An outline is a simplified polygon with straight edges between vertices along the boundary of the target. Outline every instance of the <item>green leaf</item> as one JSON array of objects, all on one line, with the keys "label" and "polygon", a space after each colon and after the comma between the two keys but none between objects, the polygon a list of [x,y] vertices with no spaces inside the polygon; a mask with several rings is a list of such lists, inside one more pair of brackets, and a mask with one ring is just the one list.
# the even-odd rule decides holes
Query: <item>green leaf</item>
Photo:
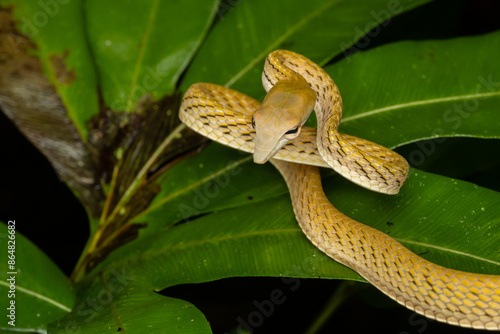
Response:
[{"label": "green leaf", "polygon": [[[88,132],[86,122],[94,115],[98,114],[97,80],[92,58],[87,43],[83,16],[81,12],[82,0],[68,1],[39,1],[1,0],[2,6],[14,6],[14,16],[18,21],[18,27],[20,32],[28,36],[36,45],[36,49],[32,50],[42,63],[45,74],[55,88],[62,101],[67,114],[76,128],[81,139],[86,139]],[[11,45],[20,52],[23,47],[21,39],[11,38]]]},{"label": "green leaf", "polygon": [[[151,273],[157,289],[177,284],[203,282],[225,277],[246,276],[323,277],[324,272],[339,278],[361,279],[355,273],[328,258],[309,243],[295,221],[288,194],[283,182],[279,183],[280,175],[270,166],[261,167],[259,171],[251,171],[255,168],[248,158],[241,160],[241,155],[236,151],[216,145],[210,145],[214,146],[200,154],[201,158],[208,162],[208,156],[228,157],[235,162],[228,165],[226,161],[219,159],[200,169],[189,190],[181,189],[178,196],[188,201],[177,200],[176,196],[164,202],[147,216],[151,225],[163,223],[166,227],[149,231],[136,240],[112,253],[95,272],[112,268],[119,268],[127,262],[128,269],[138,273],[147,272]],[[191,221],[182,221],[190,218],[179,203],[193,203],[207,201],[200,211],[209,214]],[[264,175],[259,181],[267,178],[274,179],[276,186],[261,194],[258,193],[260,187],[249,187],[241,197],[240,188],[252,183],[260,185],[252,176]],[[178,165],[172,168],[172,175],[178,175],[177,184],[185,185],[192,176],[187,173],[178,174],[180,170],[185,170],[186,166]],[[228,185],[223,187],[215,181],[218,174],[223,176]],[[169,223],[162,219],[162,212],[177,218]],[[174,221],[180,224],[171,225]],[[218,211],[222,207],[229,208]]]},{"label": "green leaf", "polygon": [[144,1],[120,1],[118,7],[116,2],[105,2],[93,0],[85,3],[89,37],[97,65],[105,103],[114,110],[132,111],[139,98],[150,92],[155,99],[172,93],[179,77],[189,63],[192,57],[205,35],[215,15],[220,0],[203,1],[189,0],[180,2],[152,0]]},{"label": "green leaf", "polygon": [[[119,270],[124,266],[135,273],[153,273],[155,288],[159,289],[177,284],[203,282],[226,277],[245,276],[317,277],[361,280],[358,275],[319,252],[306,238],[295,221],[288,193],[279,175],[271,166],[261,167],[263,179],[253,180],[251,170],[256,167],[249,161],[236,160],[239,154],[218,144],[200,154],[211,167],[198,170],[196,180],[188,181],[192,176],[179,177],[178,184],[191,184],[191,190],[172,192],[181,198],[195,199],[204,196],[208,201],[202,212],[207,214],[192,220],[158,229],[152,234],[147,234],[114,252],[93,273]],[[356,186],[329,171],[324,181],[326,192],[333,204],[349,216],[389,234],[419,254],[439,264],[465,271],[500,274],[500,255],[496,251],[500,244],[500,237],[494,232],[500,223],[500,194],[466,182],[451,179],[412,169],[406,185],[396,197],[378,194]],[[171,216],[182,217],[183,212],[174,196],[155,209],[159,211],[164,210]],[[218,185],[210,188],[214,175],[229,174],[229,184],[223,188]],[[239,190],[248,184],[258,182],[260,186],[251,187],[249,192],[258,202],[240,196]],[[260,182],[273,175],[276,180],[270,189],[259,195],[259,190],[265,187]],[[221,158],[211,162],[209,156],[226,157],[240,162],[229,167]],[[147,217],[152,224],[160,220],[161,214],[155,219],[152,211]],[[185,165],[174,166],[172,173],[178,168],[185,170]]]},{"label": "green leaf", "polygon": [[81,1],[9,1],[3,0],[1,5],[10,7],[0,9],[2,29],[0,36],[1,53],[4,61],[0,62],[0,102],[2,110],[15,124],[24,135],[45,155],[59,175],[73,190],[91,215],[97,216],[101,206],[102,188],[94,186],[99,178],[96,157],[91,154],[87,139],[89,132],[87,122],[98,113],[97,84],[94,67],[87,44],[81,10]]},{"label": "green leaf", "polygon": [[49,333],[121,333],[211,333],[210,327],[204,316],[198,309],[188,302],[172,298],[162,296],[152,290],[148,282],[132,275],[125,267],[118,271],[112,271],[106,275],[102,275],[91,282],[79,287],[81,297],[76,302],[75,311],[48,326]]},{"label": "green leaf", "polygon": [[[148,209],[133,219],[137,222],[148,222],[148,229],[141,232],[139,239],[119,249],[95,269],[94,273],[128,264],[138,272],[157,270],[156,288],[189,282],[193,283],[234,276],[286,276],[361,279],[358,275],[331,260],[316,250],[306,239],[295,222],[286,189],[277,172],[270,167],[254,166],[248,157],[213,144],[201,154],[177,165],[163,174],[162,189]],[[358,188],[335,176],[327,176],[327,195],[343,194],[333,202],[347,214],[394,236],[411,249],[442,265],[467,271],[493,273],[499,272],[500,257],[492,251],[499,242],[489,228],[497,223],[499,194],[470,184],[414,170],[409,180],[398,197],[389,197]],[[238,85],[245,83],[247,92],[260,85],[234,75],[236,66],[226,60],[227,68],[218,64],[219,59],[205,50],[218,50],[216,37],[218,26],[229,27],[236,24],[237,20],[229,21],[232,16],[243,15],[254,7],[239,5],[218,23],[200,51],[200,59],[210,58],[214,65],[205,67],[220,69],[217,73],[209,72],[212,83],[225,77],[238,79]],[[352,62],[351,67],[370,63],[373,52],[379,52],[379,59],[390,53],[406,56],[408,41],[361,53],[328,69],[334,70]],[[393,147],[409,141],[399,136],[402,131],[398,126],[398,131],[370,131],[366,137]],[[379,121],[397,124],[407,115],[379,112],[372,116]],[[449,42],[412,42],[415,50],[424,47],[429,43],[434,43],[439,52],[445,55],[450,52]],[[195,59],[193,65],[188,71],[185,81],[207,75],[195,70],[201,60]],[[398,84],[398,89],[387,101],[418,96],[409,93]],[[380,78],[387,69],[373,65],[370,69],[374,78]],[[427,128],[413,125],[413,129],[422,138],[426,138]],[[431,212],[437,204],[443,205],[443,212],[451,212],[444,220],[442,212]],[[359,75],[347,78],[352,82],[351,91],[359,85]],[[475,206],[469,206],[463,194],[473,194]],[[358,119],[371,121],[371,113],[360,112]],[[482,216],[479,223],[468,220],[475,215]],[[450,233],[450,221],[456,222],[453,227],[459,234]],[[491,69],[494,63],[491,58],[484,60]],[[368,124],[357,132],[368,133]],[[389,225],[397,228],[398,233],[388,230]],[[165,271],[158,267],[158,263],[165,264]],[[233,62],[241,63],[238,55]],[[485,112],[484,119],[492,116]],[[483,213],[482,208],[488,211],[488,216]],[[491,40],[482,40],[483,45],[487,43]],[[465,41],[456,40],[457,45]],[[423,225],[426,220],[432,224]],[[388,84],[381,82],[382,88]]]},{"label": "green leaf", "polygon": [[500,101],[500,69],[492,54],[500,54],[500,31],[486,35],[446,40],[416,41],[399,42],[354,55],[326,68],[328,72],[340,88],[344,104],[344,115],[341,122],[340,131],[379,142],[387,146],[393,147],[423,139],[451,136],[471,136],[481,138],[500,138],[500,122],[498,108]]},{"label": "green leaf", "polygon": [[230,5],[224,5],[219,13],[224,15],[214,27],[188,69],[181,86],[184,91],[192,84],[198,82],[209,82],[229,86],[255,98],[262,98],[265,93],[260,82],[264,59],[269,52],[278,49],[288,49],[305,55],[312,60],[322,65],[353,44],[372,28],[396,15],[427,2],[426,0],[389,2],[385,0],[367,0],[352,2],[339,0],[289,1],[285,3],[280,1],[252,0],[254,1],[232,1]]},{"label": "green leaf", "polygon": [[250,163],[251,156],[234,150],[220,150],[217,145],[210,145],[202,153],[181,162],[176,167],[166,171],[162,177],[161,191],[155,198],[151,204],[135,221],[139,222],[143,221],[148,222],[148,228],[141,231],[142,235],[153,233],[171,224],[182,222],[194,216],[206,213],[261,201],[285,192],[287,187],[276,181],[282,177],[272,169]]},{"label": "green leaf", "polygon": [[493,274],[500,274],[500,236],[496,232],[500,225],[500,193],[466,182],[436,175],[415,169],[411,169],[408,179],[397,196],[384,196],[359,187],[351,186],[347,180],[330,179],[325,182],[326,193],[332,204],[349,216],[373,227],[391,236],[416,253],[433,262],[452,268],[469,272]]},{"label": "green leaf", "polygon": [[[56,265],[38,248],[16,230],[20,226],[14,221],[0,224],[0,244],[1,248],[0,263],[0,270],[3,274],[0,282],[1,308],[5,314],[0,329],[20,331],[45,331],[47,324],[69,313],[73,306],[75,298],[73,289],[68,279]],[[13,267],[9,267],[9,257],[15,255]],[[14,302],[15,311],[7,310],[12,302]],[[9,247],[16,246],[13,253],[8,252]],[[5,316],[13,313],[16,318],[12,319]],[[14,320],[15,327],[6,322]],[[6,280],[10,278],[15,280]],[[10,297],[13,292],[14,296]]]}]

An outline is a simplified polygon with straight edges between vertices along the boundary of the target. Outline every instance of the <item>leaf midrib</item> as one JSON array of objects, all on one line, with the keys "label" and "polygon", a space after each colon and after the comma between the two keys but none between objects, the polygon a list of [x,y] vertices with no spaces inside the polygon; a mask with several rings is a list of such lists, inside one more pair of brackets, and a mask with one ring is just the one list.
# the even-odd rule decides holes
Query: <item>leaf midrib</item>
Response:
[{"label": "leaf midrib", "polygon": [[500,262],[481,257],[471,254],[463,252],[453,249],[451,249],[427,243],[410,240],[399,238],[393,238],[402,244],[408,244],[430,248],[444,252],[447,252],[453,254],[467,257],[471,258],[475,260],[482,261],[499,266],[500,266]]},{"label": "leaf midrib", "polygon": [[[68,313],[72,311],[73,310],[69,307],[64,305],[52,299],[41,294],[31,290],[18,285],[16,285],[16,290],[17,290],[31,296],[49,303],[64,311],[68,312]],[[0,285],[5,285],[3,286],[9,287],[10,284],[8,282],[1,280]]]},{"label": "leaf midrib", "polygon": [[127,111],[131,111],[132,105],[132,100],[134,97],[134,91],[137,86],[137,83],[139,79],[139,75],[141,67],[144,57],[148,41],[151,35],[151,31],[158,11],[159,0],[155,0],[151,8],[147,22],[146,29],[144,33],[143,37],[140,43],[139,53],[134,67],[133,76],[132,75],[130,90],[127,103],[126,104]]},{"label": "leaf midrib", "polygon": [[[141,253],[135,256],[123,261],[114,262],[112,266],[109,266],[103,269],[103,272],[115,269],[127,264],[144,260],[145,257],[149,258],[156,256],[160,256],[176,250],[185,249],[196,246],[213,243],[218,243],[230,240],[240,239],[255,236],[276,235],[282,233],[298,233],[303,236],[303,232],[297,224],[295,228],[283,228],[268,230],[253,231],[219,237],[215,237],[196,240],[184,243],[175,244],[168,247]],[[446,248],[431,244],[400,238],[393,238],[404,246],[409,244],[437,250],[446,254],[447,253],[471,258],[477,261],[483,261],[487,263],[500,266],[500,262],[492,260],[486,258],[452,249]],[[317,248],[310,242],[310,246],[317,250]],[[99,272],[89,275],[89,277],[98,273]]]},{"label": "leaf midrib", "polygon": [[336,4],[342,2],[339,0],[333,0],[319,7],[308,15],[297,22],[293,25],[280,36],[277,38],[266,48],[255,57],[244,67],[229,80],[224,86],[226,87],[230,87],[260,61],[266,57],[268,53],[276,49],[280,43],[281,43],[288,37],[314,18],[320,15],[330,7]]},{"label": "leaf midrib", "polygon": [[351,116],[342,118],[341,123],[342,124],[358,119],[371,116],[377,114],[384,112],[418,106],[436,104],[455,101],[461,101],[475,98],[479,99],[484,98],[495,96],[500,96],[500,91],[491,92],[478,94],[472,94],[460,95],[438,98],[432,99],[420,100],[387,106],[382,108],[375,109],[367,111]]},{"label": "leaf midrib", "polygon": [[[191,183],[185,187],[182,188],[166,196],[160,200],[156,202],[151,204],[149,207],[142,211],[139,215],[143,215],[147,213],[155,210],[155,209],[164,205],[168,202],[200,186],[209,182],[228,171],[237,167],[242,164],[251,160],[252,156],[248,156],[234,162],[224,167],[215,172],[210,173],[210,175],[201,179]],[[135,217],[130,220],[132,221],[137,217]]]}]

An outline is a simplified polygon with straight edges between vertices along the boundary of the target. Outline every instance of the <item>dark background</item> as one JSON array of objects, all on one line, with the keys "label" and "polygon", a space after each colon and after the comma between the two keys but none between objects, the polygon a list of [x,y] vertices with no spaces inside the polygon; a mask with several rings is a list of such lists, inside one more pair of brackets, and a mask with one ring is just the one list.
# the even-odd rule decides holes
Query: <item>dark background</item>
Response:
[{"label": "dark background", "polygon": [[[46,159],[22,135],[4,114],[0,112],[0,221],[16,219],[16,229],[44,250],[69,276],[88,237],[88,222],[84,210],[68,188],[59,179]],[[178,286],[164,291],[168,295],[188,300],[202,310],[211,324],[215,333],[226,333],[238,326],[238,316],[247,321],[264,300],[269,300],[272,292],[277,289],[283,292],[284,303],[274,306],[267,316],[252,319],[260,322],[254,333],[274,333],[278,332],[303,333],[324,308],[326,303],[339,286],[339,281],[302,279],[294,292],[281,278],[231,278],[203,284]],[[383,44],[406,39],[438,39],[486,33],[500,29],[500,3],[492,0],[462,1],[443,0],[434,2],[397,17],[375,37],[363,51]],[[321,333],[466,333],[479,332],[446,326],[416,315],[391,301],[369,285],[355,282],[346,289],[349,296],[341,307],[327,322]],[[432,172],[473,182],[484,187],[500,191],[500,164],[499,141],[462,138],[454,138],[436,146],[436,152],[417,168]],[[405,157],[416,148],[415,143],[397,149]],[[331,62],[337,61],[343,56],[339,56]]]}]

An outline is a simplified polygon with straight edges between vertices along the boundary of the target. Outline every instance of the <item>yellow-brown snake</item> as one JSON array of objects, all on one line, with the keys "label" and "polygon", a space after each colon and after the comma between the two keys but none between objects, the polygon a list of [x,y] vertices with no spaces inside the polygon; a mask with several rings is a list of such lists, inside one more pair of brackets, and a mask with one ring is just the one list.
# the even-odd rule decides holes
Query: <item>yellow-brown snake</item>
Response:
[{"label": "yellow-brown snake", "polygon": [[[404,306],[424,316],[454,325],[479,329],[500,330],[500,276],[467,273],[436,265],[415,254],[384,233],[351,219],[336,209],[329,201],[323,191],[318,166],[330,167],[345,177],[362,186],[375,191],[390,194],[397,193],[407,177],[409,166],[405,159],[389,149],[357,137],[341,134],[337,130],[342,114],[342,100],[337,86],[323,69],[305,57],[289,51],[279,50],[269,54],[265,62],[262,78],[264,87],[268,93],[263,104],[241,93],[218,85],[202,83],[192,85],[186,93],[179,114],[181,120],[193,130],[219,143],[254,154],[254,162],[263,163],[269,159],[284,177],[289,189],[296,218],[305,234],[313,244],[330,257],[354,270],[380,290]],[[302,126],[314,108],[318,123],[318,130]]]}]

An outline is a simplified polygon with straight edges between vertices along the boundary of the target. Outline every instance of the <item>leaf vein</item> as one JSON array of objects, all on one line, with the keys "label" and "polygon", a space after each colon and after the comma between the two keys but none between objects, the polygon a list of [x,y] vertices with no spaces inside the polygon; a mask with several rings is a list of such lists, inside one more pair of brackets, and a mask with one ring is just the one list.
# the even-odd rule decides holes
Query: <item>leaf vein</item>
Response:
[{"label": "leaf vein", "polygon": [[131,106],[132,100],[134,97],[134,91],[137,86],[137,83],[139,76],[140,69],[143,61],[146,48],[150,37],[153,24],[158,10],[159,0],[155,0],[152,5],[145,31],[142,39],[140,43],[139,53],[135,64],[134,69],[133,76],[131,80],[131,85],[127,103],[126,102],[126,107],[128,111],[132,110],[133,106]]},{"label": "leaf vein", "polygon": [[[21,286],[16,285],[16,290],[20,291],[36,298],[47,302],[69,313],[70,311],[71,313],[72,309],[48,297],[41,295],[41,294],[28,289],[24,288]],[[9,283],[4,281],[0,281],[0,285],[5,285],[3,286],[9,287],[10,285]]]},{"label": "leaf vein", "polygon": [[325,11],[330,7],[339,2],[340,1],[331,1],[315,10],[305,17],[300,20],[286,31],[260,53],[255,57],[242,69],[232,78],[223,86],[227,87],[231,86],[246,73],[260,61],[266,57],[266,55],[275,49],[281,43],[288,37],[295,32],[301,27],[321,14]]},{"label": "leaf vein", "polygon": [[474,94],[462,95],[446,97],[424,100],[415,101],[393,105],[364,112],[351,116],[342,118],[341,123],[346,123],[357,119],[374,115],[380,113],[388,111],[406,108],[423,105],[443,103],[444,102],[457,101],[471,99],[475,98],[479,99],[494,96],[500,96],[500,91],[496,92],[497,91],[493,92],[478,94]]},{"label": "leaf vein", "polygon": [[499,266],[500,266],[500,262],[488,259],[468,253],[463,252],[456,250],[443,247],[426,243],[411,240],[396,238],[395,239],[401,243],[408,244],[410,244],[423,247],[435,249],[441,251],[450,253],[467,257],[480,261],[482,261],[493,264]]}]

